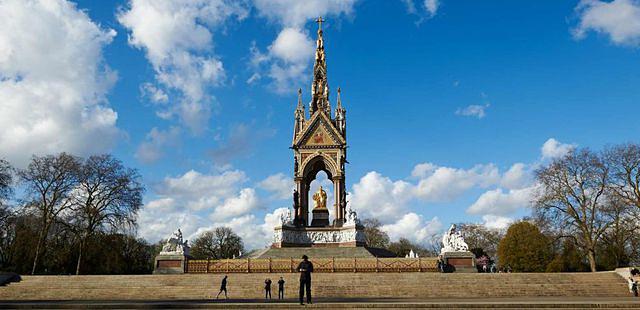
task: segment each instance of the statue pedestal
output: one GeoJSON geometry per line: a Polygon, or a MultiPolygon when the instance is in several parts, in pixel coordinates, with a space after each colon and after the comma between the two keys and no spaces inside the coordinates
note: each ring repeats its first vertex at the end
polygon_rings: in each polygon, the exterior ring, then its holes
{"type": "Polygon", "coordinates": [[[186,272],[186,269],[188,257],[184,255],[178,254],[162,254],[162,253],[155,257],[153,274],[182,274],[186,272]]]}
{"type": "Polygon", "coordinates": [[[466,251],[464,252],[446,252],[442,254],[444,262],[449,270],[449,272],[476,273],[477,271],[475,260],[475,255],[470,252],[466,251]]]}
{"type": "Polygon", "coordinates": [[[341,227],[297,227],[285,225],[275,226],[272,248],[295,247],[358,247],[365,246],[365,241],[364,228],[360,225],[349,225],[341,227]]]}
{"type": "Polygon", "coordinates": [[[324,208],[317,208],[312,210],[312,221],[310,226],[315,227],[324,227],[329,226],[329,213],[328,209],[324,208]]]}

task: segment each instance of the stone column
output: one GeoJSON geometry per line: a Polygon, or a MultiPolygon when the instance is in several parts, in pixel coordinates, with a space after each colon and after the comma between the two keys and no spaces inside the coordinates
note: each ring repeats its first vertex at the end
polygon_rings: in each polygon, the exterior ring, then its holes
{"type": "Polygon", "coordinates": [[[302,177],[296,177],[295,180],[297,190],[299,194],[299,207],[298,212],[299,212],[298,216],[305,227],[308,225],[308,193],[309,189],[308,186],[302,177]]]}
{"type": "Polygon", "coordinates": [[[333,178],[334,189],[335,211],[335,216],[334,225],[341,226],[344,221],[345,215],[345,211],[342,205],[342,200],[345,189],[344,182],[344,176],[337,176],[333,178]]]}

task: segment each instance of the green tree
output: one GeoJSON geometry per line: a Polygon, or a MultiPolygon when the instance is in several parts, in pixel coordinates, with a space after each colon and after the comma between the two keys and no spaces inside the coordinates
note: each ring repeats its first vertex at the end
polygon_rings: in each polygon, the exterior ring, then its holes
{"type": "Polygon", "coordinates": [[[547,237],[541,233],[538,227],[528,222],[522,221],[513,224],[509,227],[505,236],[500,242],[498,246],[498,255],[501,265],[506,266],[510,266],[514,271],[525,272],[544,272],[552,257],[552,253],[550,243],[547,237]]]}

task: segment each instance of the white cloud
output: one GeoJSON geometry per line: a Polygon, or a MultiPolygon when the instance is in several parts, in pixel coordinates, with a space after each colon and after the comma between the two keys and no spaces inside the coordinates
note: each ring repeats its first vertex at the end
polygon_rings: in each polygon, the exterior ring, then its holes
{"type": "Polygon", "coordinates": [[[267,52],[262,52],[253,44],[251,48],[251,66],[255,72],[246,82],[250,84],[256,81],[263,76],[268,76],[271,81],[270,89],[277,93],[291,93],[310,77],[307,71],[312,63],[315,46],[314,41],[304,29],[307,22],[320,16],[337,18],[351,15],[353,11],[355,0],[308,0],[304,1],[290,0],[254,0],[254,4],[257,9],[259,15],[282,26],[282,29],[274,41],[268,48],[267,52]]]}
{"type": "Polygon", "coordinates": [[[8,0],[0,2],[0,156],[5,157],[17,166],[24,166],[32,154],[55,153],[65,151],[80,155],[107,151],[115,144],[116,138],[122,134],[116,127],[117,113],[108,105],[107,92],[116,80],[118,76],[103,61],[103,48],[110,43],[116,34],[114,30],[101,28],[74,4],[63,0],[8,0]]]}
{"type": "Polygon", "coordinates": [[[486,104],[484,105],[470,105],[464,108],[458,108],[455,113],[456,115],[465,116],[475,117],[479,119],[483,119],[486,115],[486,111],[490,106],[490,104],[486,104]]]}
{"type": "Polygon", "coordinates": [[[239,186],[247,180],[245,173],[238,170],[230,171],[226,171],[221,174],[214,174],[208,175],[191,170],[180,176],[174,178],[168,177],[160,184],[156,190],[157,194],[162,197],[170,197],[179,202],[182,207],[196,211],[208,209],[209,210],[218,207],[225,199],[233,197],[239,191],[239,186]]]}
{"type": "Polygon", "coordinates": [[[435,217],[428,221],[424,221],[422,216],[412,212],[406,214],[394,223],[381,226],[381,230],[385,231],[389,236],[391,240],[397,240],[401,238],[405,238],[418,243],[423,243],[430,240],[432,235],[440,232],[442,228],[442,224],[437,217],[435,217]]]}
{"type": "Polygon", "coordinates": [[[531,185],[531,173],[530,169],[526,164],[522,163],[514,163],[503,175],[500,184],[505,187],[509,189],[519,189],[531,185]]]}
{"type": "Polygon", "coordinates": [[[239,196],[229,198],[220,206],[215,208],[214,212],[210,215],[210,219],[219,221],[230,218],[245,214],[255,210],[259,207],[259,200],[253,188],[245,188],[240,191],[239,196]]]}
{"type": "Polygon", "coordinates": [[[177,127],[172,127],[165,131],[154,127],[146,136],[145,140],[138,147],[134,156],[139,160],[145,163],[151,163],[160,159],[163,155],[163,150],[165,146],[174,146],[178,143],[181,130],[177,127]]]}
{"type": "Polygon", "coordinates": [[[274,198],[279,199],[284,199],[292,197],[293,190],[295,186],[293,179],[284,175],[283,173],[279,173],[270,176],[258,183],[259,187],[268,191],[274,193],[274,198]]]}
{"type": "Polygon", "coordinates": [[[317,18],[319,16],[325,17],[330,16],[351,15],[355,4],[357,0],[308,0],[304,1],[292,0],[254,0],[254,4],[257,9],[259,14],[274,22],[287,26],[293,26],[302,27],[308,20],[317,18]]]}
{"type": "Polygon", "coordinates": [[[486,165],[477,165],[468,170],[448,167],[438,167],[432,174],[418,182],[415,189],[415,195],[422,200],[434,202],[441,201],[450,201],[455,199],[471,188],[476,187],[480,187],[485,188],[499,182],[500,178],[500,174],[498,168],[491,163],[486,165]]]}
{"type": "Polygon", "coordinates": [[[212,222],[221,223],[245,216],[259,208],[260,204],[254,189],[240,186],[248,180],[245,173],[238,170],[225,172],[217,174],[205,174],[191,170],[182,175],[175,177],[166,177],[161,183],[156,186],[154,199],[148,201],[139,213],[139,231],[141,235],[151,241],[156,241],[167,236],[178,228],[182,228],[185,235],[190,236],[203,227],[211,227],[212,222]]]}
{"type": "Polygon", "coordinates": [[[508,228],[509,225],[514,221],[512,218],[492,215],[485,215],[482,217],[483,221],[483,225],[488,228],[491,229],[496,229],[500,230],[508,228]]]}
{"type": "Polygon", "coordinates": [[[407,203],[413,198],[412,193],[412,185],[404,181],[394,181],[374,171],[368,173],[358,181],[360,182],[353,185],[353,191],[349,196],[350,203],[354,209],[358,211],[360,216],[367,217],[379,218],[384,224],[395,219],[406,211],[407,203]]]}
{"type": "Polygon", "coordinates": [[[531,203],[534,187],[532,186],[526,188],[509,190],[505,192],[503,189],[499,188],[485,192],[467,209],[467,213],[479,215],[506,215],[511,214],[520,209],[529,207],[531,203]]]}
{"type": "Polygon", "coordinates": [[[411,176],[415,178],[425,178],[433,173],[438,167],[437,165],[430,163],[420,163],[422,164],[417,164],[412,171],[411,176]]]}
{"type": "Polygon", "coordinates": [[[406,8],[407,13],[413,15],[417,16],[419,18],[416,22],[416,25],[420,25],[424,20],[434,17],[437,13],[440,4],[440,0],[425,0],[421,1],[411,0],[402,0],[406,8]]]}
{"type": "Polygon", "coordinates": [[[640,45],[640,2],[635,0],[617,0],[611,1],[589,0],[582,0],[575,9],[579,17],[579,23],[573,30],[573,34],[576,39],[583,39],[590,30],[598,33],[607,35],[613,43],[618,45],[635,46],[640,45]]]}
{"type": "Polygon", "coordinates": [[[150,83],[144,83],[141,87],[141,92],[143,96],[150,98],[151,101],[155,103],[164,103],[168,102],[169,98],[166,92],[163,90],[150,83]]]}
{"type": "Polygon", "coordinates": [[[438,0],[424,0],[424,5],[426,9],[430,16],[435,16],[440,5],[438,0]]]}
{"type": "Polygon", "coordinates": [[[560,142],[553,138],[549,138],[543,145],[541,149],[542,159],[551,159],[560,157],[564,156],[575,148],[577,146],[574,144],[565,144],[560,142]]]}
{"type": "Polygon", "coordinates": [[[211,115],[213,100],[209,90],[210,86],[220,85],[225,79],[225,73],[222,62],[213,53],[213,30],[224,26],[225,22],[232,19],[243,20],[248,14],[248,10],[242,2],[219,0],[168,0],[164,1],[144,0],[130,0],[126,9],[119,11],[118,21],[131,32],[129,39],[130,44],[145,51],[147,58],[154,68],[157,82],[166,90],[178,92],[180,98],[175,104],[167,106],[157,112],[162,118],[176,117],[195,133],[203,132],[211,115]]]}
{"type": "Polygon", "coordinates": [[[262,53],[254,44],[251,49],[252,58],[251,62],[254,70],[258,71],[246,82],[250,84],[254,82],[261,76],[260,71],[266,71],[265,74],[272,79],[272,90],[277,93],[285,93],[292,92],[300,82],[309,79],[305,74],[312,63],[315,48],[314,42],[305,31],[297,28],[284,28],[278,35],[274,42],[268,48],[268,52],[262,53]]]}

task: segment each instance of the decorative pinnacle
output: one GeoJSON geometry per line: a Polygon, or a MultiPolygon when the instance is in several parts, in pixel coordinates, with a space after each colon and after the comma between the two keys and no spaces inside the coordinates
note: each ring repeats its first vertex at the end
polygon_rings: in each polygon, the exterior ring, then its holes
{"type": "Polygon", "coordinates": [[[298,109],[304,108],[303,104],[302,103],[302,92],[300,87],[298,90],[298,109]]]}
{"type": "Polygon", "coordinates": [[[322,31],[322,23],[326,21],[324,20],[321,16],[317,18],[316,21],[318,24],[318,30],[321,31],[322,31]]]}

